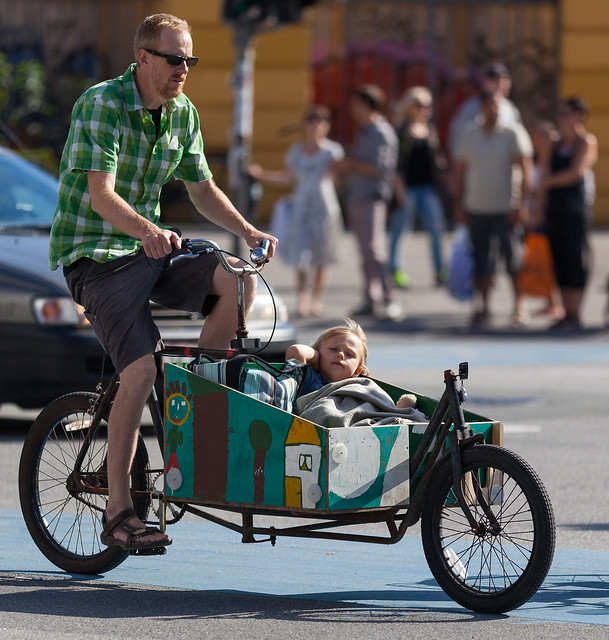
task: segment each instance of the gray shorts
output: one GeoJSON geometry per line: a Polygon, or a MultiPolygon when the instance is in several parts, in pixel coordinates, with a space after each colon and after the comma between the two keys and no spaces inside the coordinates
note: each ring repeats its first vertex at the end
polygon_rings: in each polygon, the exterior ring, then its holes
{"type": "Polygon", "coordinates": [[[497,263],[501,257],[504,261],[506,270],[511,276],[515,277],[521,265],[523,250],[523,236],[521,228],[510,223],[509,214],[469,214],[470,234],[473,250],[475,269],[475,276],[481,277],[494,275],[497,270],[497,263]]]}
{"type": "Polygon", "coordinates": [[[217,298],[209,293],[212,277],[219,262],[214,254],[202,255],[195,259],[183,259],[169,266],[170,259],[183,251],[178,249],[161,259],[150,259],[141,251],[103,263],[83,258],[63,270],[72,296],[76,302],[84,307],[85,314],[103,347],[111,358],[116,370],[120,372],[127,366],[141,357],[155,352],[162,347],[160,332],[153,320],[149,303],[150,299],[164,307],[208,315],[217,298]]]}

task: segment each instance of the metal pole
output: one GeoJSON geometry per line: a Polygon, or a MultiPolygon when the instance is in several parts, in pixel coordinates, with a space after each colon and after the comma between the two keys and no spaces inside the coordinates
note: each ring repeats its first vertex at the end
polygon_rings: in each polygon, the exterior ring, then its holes
{"type": "MultiPolygon", "coordinates": [[[[249,205],[249,182],[246,172],[250,162],[251,140],[253,129],[253,81],[255,52],[252,40],[256,30],[255,24],[239,23],[234,26],[235,34],[235,46],[236,54],[233,81],[233,124],[231,144],[228,156],[228,167],[229,185],[233,202],[242,215],[247,216],[249,205]]],[[[241,254],[242,239],[235,236],[234,247],[234,253],[241,254]]]]}
{"type": "MultiPolygon", "coordinates": [[[[427,84],[435,102],[438,97],[438,54],[436,41],[437,31],[437,0],[430,0],[427,5],[427,29],[428,33],[427,40],[428,45],[427,56],[427,84]]],[[[437,122],[437,109],[434,109],[433,117],[435,122],[437,122]]]]}

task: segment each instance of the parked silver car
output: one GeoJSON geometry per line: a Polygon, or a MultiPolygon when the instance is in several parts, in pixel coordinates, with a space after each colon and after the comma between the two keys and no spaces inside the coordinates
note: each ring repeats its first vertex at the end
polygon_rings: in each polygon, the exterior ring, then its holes
{"type": "MultiPolygon", "coordinates": [[[[93,390],[102,375],[103,352],[80,307],[71,299],[61,270],[51,271],[48,264],[49,231],[57,200],[58,184],[56,179],[13,152],[0,147],[0,403],[10,402],[28,408],[43,406],[59,395],[76,390],[93,390]]],[[[200,316],[168,310],[153,304],[153,314],[166,344],[195,345],[203,320],[200,316]]],[[[252,337],[261,337],[263,345],[270,336],[275,314],[270,294],[261,285],[253,308],[248,318],[248,328],[252,337]]],[[[269,359],[281,358],[288,345],[296,341],[296,331],[289,322],[286,307],[277,295],[273,294],[277,311],[277,325],[271,342],[261,355],[269,359]]],[[[105,372],[109,373],[111,366],[106,358],[105,372]]]]}

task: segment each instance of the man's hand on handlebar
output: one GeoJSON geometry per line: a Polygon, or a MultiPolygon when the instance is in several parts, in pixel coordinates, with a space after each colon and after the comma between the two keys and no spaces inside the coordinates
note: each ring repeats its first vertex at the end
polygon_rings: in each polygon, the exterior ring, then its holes
{"type": "Polygon", "coordinates": [[[174,247],[179,249],[183,245],[180,236],[174,231],[167,229],[162,229],[158,228],[157,230],[149,233],[142,240],[142,246],[146,255],[151,258],[155,259],[162,258],[170,253],[174,247]]]}
{"type": "Polygon", "coordinates": [[[273,257],[279,241],[276,237],[256,230],[256,231],[249,236],[244,238],[250,248],[255,250],[258,247],[263,246],[262,242],[266,241],[269,243],[266,249],[268,259],[273,257]]]}

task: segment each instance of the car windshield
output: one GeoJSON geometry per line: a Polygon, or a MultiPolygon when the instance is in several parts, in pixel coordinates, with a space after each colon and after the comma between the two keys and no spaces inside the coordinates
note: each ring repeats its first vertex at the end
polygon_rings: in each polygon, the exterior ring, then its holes
{"type": "Polygon", "coordinates": [[[5,153],[0,151],[0,230],[11,228],[50,228],[58,198],[58,181],[47,173],[26,160],[12,153],[5,153]]]}

